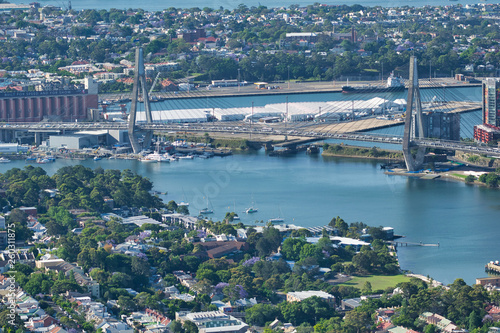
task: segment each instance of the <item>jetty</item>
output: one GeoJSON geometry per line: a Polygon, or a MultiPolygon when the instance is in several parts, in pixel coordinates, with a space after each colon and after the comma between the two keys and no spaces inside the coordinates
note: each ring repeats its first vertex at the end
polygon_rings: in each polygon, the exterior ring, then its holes
{"type": "Polygon", "coordinates": [[[398,241],[389,241],[388,243],[392,244],[396,246],[412,246],[431,247],[439,247],[440,245],[439,243],[435,244],[423,243],[424,242],[415,243],[417,242],[398,241]]]}
{"type": "Polygon", "coordinates": [[[488,272],[494,273],[496,274],[500,274],[500,265],[499,261],[494,261],[496,262],[490,261],[489,263],[485,265],[485,271],[488,272]]]}

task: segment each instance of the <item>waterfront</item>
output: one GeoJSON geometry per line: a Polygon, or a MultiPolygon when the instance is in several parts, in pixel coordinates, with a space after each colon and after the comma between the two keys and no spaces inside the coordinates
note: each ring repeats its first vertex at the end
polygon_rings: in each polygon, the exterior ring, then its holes
{"type": "MultiPolygon", "coordinates": [[[[285,0],[275,0],[270,3],[262,3],[258,0],[249,0],[245,1],[235,0],[212,0],[208,1],[194,0],[187,1],[181,4],[175,1],[144,1],[140,3],[130,0],[121,1],[113,0],[102,1],[94,0],[73,0],[71,3],[73,9],[77,10],[86,9],[109,9],[114,8],[121,9],[138,8],[138,6],[146,11],[161,11],[170,7],[181,8],[191,8],[196,7],[201,8],[208,7],[218,9],[221,7],[231,10],[236,8],[243,3],[248,7],[264,5],[268,7],[288,7],[293,4],[298,4],[302,6],[313,5],[318,1],[310,0],[295,1],[285,0]]],[[[389,1],[371,0],[344,0],[340,2],[326,1],[320,3],[330,5],[352,5],[359,4],[372,7],[378,6],[387,7],[412,6],[412,7],[435,6],[444,6],[457,4],[456,2],[451,4],[449,0],[432,1],[428,0],[389,1]]],[[[67,6],[67,2],[58,0],[44,0],[42,4],[63,7],[67,6]]],[[[480,3],[476,0],[460,0],[458,4],[475,4],[480,3]]],[[[26,3],[24,0],[10,0],[11,3],[19,4],[26,3]]]]}
{"type": "MultiPolygon", "coordinates": [[[[229,157],[204,160],[184,160],[169,164],[143,163],[133,160],[121,160],[81,161],[82,165],[97,168],[128,169],[150,178],[155,183],[155,190],[162,192],[168,191],[168,195],[161,197],[165,200],[189,201],[192,214],[205,207],[208,196],[210,208],[214,210],[213,219],[219,220],[229,211],[235,210],[246,224],[279,216],[287,222],[303,226],[317,226],[327,224],[333,216],[340,216],[350,223],[360,221],[373,226],[392,226],[398,234],[405,234],[408,242],[440,243],[440,247],[399,247],[399,257],[402,268],[419,274],[428,275],[447,284],[460,277],[470,284],[478,277],[485,276],[484,263],[498,259],[500,246],[496,239],[500,226],[497,219],[500,208],[500,191],[444,180],[432,181],[385,175],[379,167],[380,162],[359,159],[337,158],[326,158],[301,154],[288,158],[270,158],[262,151],[250,154],[236,154],[229,157]],[[247,215],[241,212],[253,204],[258,209],[258,213],[247,215]]],[[[59,160],[55,163],[41,165],[50,175],[59,168],[81,162],[72,160],[59,160]]],[[[24,167],[24,160],[0,165],[0,173],[15,167],[24,167]]]]}

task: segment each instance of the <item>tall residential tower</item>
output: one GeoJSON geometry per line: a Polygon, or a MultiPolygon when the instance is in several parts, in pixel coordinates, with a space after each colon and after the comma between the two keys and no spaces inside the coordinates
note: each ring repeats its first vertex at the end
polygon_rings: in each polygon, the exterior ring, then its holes
{"type": "Polygon", "coordinates": [[[482,87],[482,116],[483,124],[474,126],[474,139],[478,142],[488,143],[494,140],[500,139],[500,78],[487,78],[483,80],[482,87]]]}

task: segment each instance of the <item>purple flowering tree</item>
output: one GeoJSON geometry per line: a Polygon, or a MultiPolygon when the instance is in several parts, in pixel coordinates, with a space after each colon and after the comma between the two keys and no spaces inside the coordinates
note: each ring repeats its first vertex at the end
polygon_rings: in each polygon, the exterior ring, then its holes
{"type": "Polygon", "coordinates": [[[242,263],[243,266],[248,267],[252,267],[256,262],[260,261],[260,257],[253,257],[249,259],[242,263]]]}
{"type": "Polygon", "coordinates": [[[221,282],[219,283],[215,286],[215,290],[217,293],[221,293],[225,287],[229,286],[229,284],[225,282],[221,282]]]}
{"type": "Polygon", "coordinates": [[[244,287],[238,284],[234,285],[230,284],[223,289],[224,295],[231,300],[235,300],[248,297],[248,293],[244,288],[244,287]]]}

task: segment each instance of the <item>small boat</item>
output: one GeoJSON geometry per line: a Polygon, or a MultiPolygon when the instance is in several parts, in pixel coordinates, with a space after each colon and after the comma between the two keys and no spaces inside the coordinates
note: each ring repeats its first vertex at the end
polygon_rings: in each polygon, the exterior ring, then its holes
{"type": "Polygon", "coordinates": [[[158,161],[151,159],[149,159],[145,157],[141,158],[138,160],[141,162],[151,163],[155,163],[158,161]]]}
{"type": "Polygon", "coordinates": [[[276,223],[281,223],[285,222],[285,219],[280,217],[282,215],[281,208],[279,208],[280,214],[278,217],[269,219],[268,222],[278,224],[276,223]]]}
{"type": "Polygon", "coordinates": [[[0,157],[0,163],[7,163],[11,162],[11,160],[7,158],[3,157],[0,157]]]}
{"type": "Polygon", "coordinates": [[[187,155],[183,156],[178,156],[178,159],[192,159],[195,157],[192,155],[187,155]]]}
{"type": "Polygon", "coordinates": [[[41,159],[43,158],[38,158],[36,162],[36,163],[41,164],[46,164],[52,162],[49,159],[45,158],[41,159]]]}
{"type": "Polygon", "coordinates": [[[26,160],[26,162],[36,162],[37,158],[35,157],[27,157],[26,160]]]}
{"type": "Polygon", "coordinates": [[[213,152],[209,152],[205,151],[202,155],[199,156],[207,156],[205,157],[210,158],[214,156],[214,153],[213,152]]]}
{"type": "Polygon", "coordinates": [[[96,156],[92,159],[95,161],[98,161],[102,159],[100,156],[96,156]]]}
{"type": "Polygon", "coordinates": [[[307,147],[306,152],[308,154],[315,154],[319,153],[319,147],[315,145],[309,145],[311,146],[307,147]]]}
{"type": "Polygon", "coordinates": [[[170,153],[165,153],[163,156],[171,162],[176,161],[180,160],[179,159],[179,158],[173,155],[168,154],[170,153]]]}
{"type": "Polygon", "coordinates": [[[249,214],[258,212],[258,209],[256,209],[252,207],[248,208],[245,210],[245,213],[249,214]]]}
{"type": "Polygon", "coordinates": [[[178,206],[189,206],[189,203],[182,201],[179,203],[178,202],[178,206]]]}
{"type": "Polygon", "coordinates": [[[207,208],[202,209],[199,214],[201,215],[204,214],[212,214],[213,212],[213,210],[208,208],[209,204],[209,200],[207,196],[207,208]]]}
{"type": "Polygon", "coordinates": [[[147,155],[141,159],[141,161],[148,162],[148,161],[157,162],[170,162],[170,159],[161,154],[157,153],[159,152],[155,152],[147,155]]]}
{"type": "Polygon", "coordinates": [[[236,220],[240,220],[240,218],[236,213],[233,217],[233,221],[236,220]]]}

